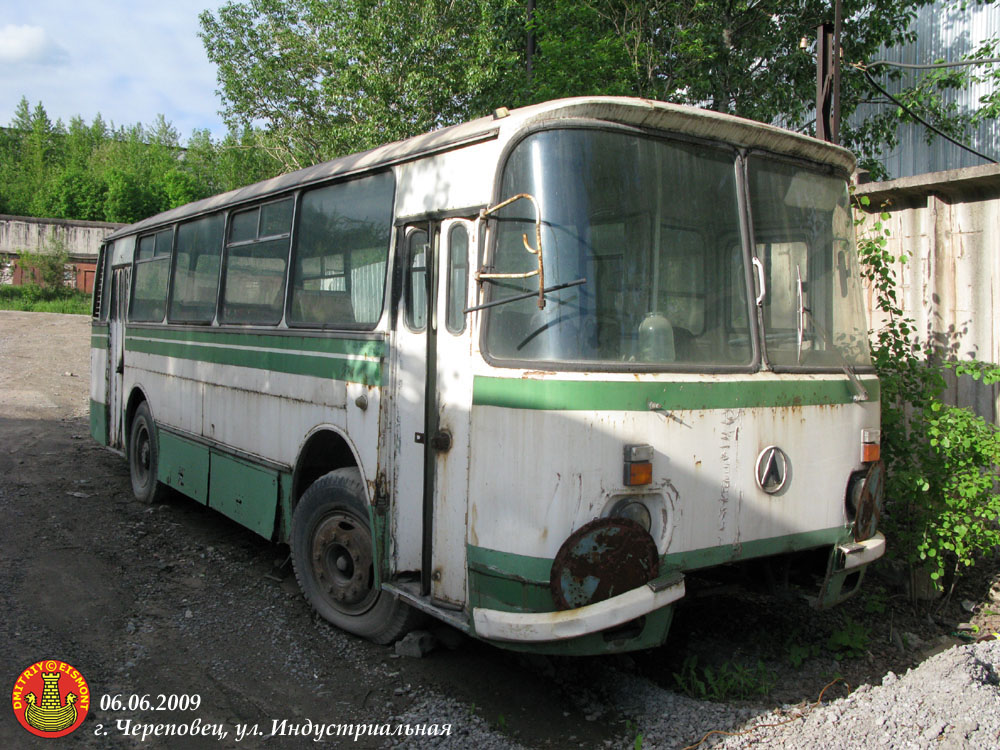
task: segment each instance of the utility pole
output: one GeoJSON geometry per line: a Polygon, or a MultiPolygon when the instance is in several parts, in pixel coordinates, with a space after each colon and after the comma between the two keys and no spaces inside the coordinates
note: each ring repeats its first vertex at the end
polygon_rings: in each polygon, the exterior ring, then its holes
{"type": "Polygon", "coordinates": [[[840,44],[842,21],[842,13],[841,0],[835,0],[834,8],[835,16],[833,24],[825,23],[817,27],[817,87],[816,110],[816,134],[817,138],[839,145],[840,113],[840,44]]]}

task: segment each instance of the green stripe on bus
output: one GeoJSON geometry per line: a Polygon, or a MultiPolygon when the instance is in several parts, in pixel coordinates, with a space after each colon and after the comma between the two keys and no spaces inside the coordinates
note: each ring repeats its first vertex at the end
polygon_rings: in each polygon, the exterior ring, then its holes
{"type": "MultiPolygon", "coordinates": [[[[509,611],[546,611],[553,607],[548,587],[553,559],[516,554],[467,545],[467,558],[470,575],[470,589],[475,605],[509,611]]],[[[660,572],[673,570],[688,571],[716,566],[733,562],[816,548],[832,547],[852,539],[850,529],[843,527],[824,529],[770,538],[667,554],[660,557],[660,572]]]]}
{"type": "Polygon", "coordinates": [[[106,404],[91,400],[89,413],[90,431],[92,436],[96,441],[102,445],[108,445],[107,431],[106,404]]]}
{"type": "Polygon", "coordinates": [[[128,331],[128,337],[138,337],[173,342],[213,345],[270,348],[302,352],[313,352],[329,354],[342,354],[382,359],[385,355],[385,340],[339,338],[332,336],[303,336],[215,329],[211,330],[176,330],[165,328],[139,328],[131,326],[128,331]]]}
{"type": "Polygon", "coordinates": [[[357,359],[333,358],[292,351],[277,352],[254,348],[236,349],[182,341],[147,341],[132,335],[126,337],[126,351],[135,352],[227,365],[346,381],[378,386],[382,385],[381,363],[357,359]]]}
{"type": "Polygon", "coordinates": [[[106,334],[92,334],[91,339],[91,348],[104,349],[108,349],[109,336],[106,334]]]}
{"type": "MultiPolygon", "coordinates": [[[[649,411],[651,402],[664,410],[695,410],[764,407],[782,407],[853,403],[854,392],[847,379],[827,380],[769,380],[746,378],[739,380],[719,380],[692,382],[629,382],[545,380],[475,376],[472,404],[530,410],[649,411]]],[[[879,385],[876,379],[864,379],[863,383],[873,401],[879,401],[879,385]]]]}

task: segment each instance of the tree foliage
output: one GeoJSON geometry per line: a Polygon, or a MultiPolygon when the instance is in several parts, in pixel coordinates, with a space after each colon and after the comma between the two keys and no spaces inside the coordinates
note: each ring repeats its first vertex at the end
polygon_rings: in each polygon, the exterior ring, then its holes
{"type": "MultiPolygon", "coordinates": [[[[834,20],[833,0],[538,0],[532,18],[527,18],[527,3],[500,0],[232,0],[218,10],[201,14],[203,41],[210,59],[217,64],[224,112],[232,127],[261,127],[270,154],[290,169],[491,112],[497,106],[513,106],[573,95],[629,95],[701,106],[813,133],[816,86],[815,41],[817,26],[834,20]],[[530,30],[538,42],[530,67],[525,59],[525,39],[530,30]]],[[[879,96],[855,64],[878,58],[881,49],[912,40],[910,26],[918,9],[932,0],[843,0],[842,140],[878,178],[885,175],[873,157],[894,140],[897,124],[910,116],[879,96]],[[847,120],[861,105],[874,103],[861,122],[847,120]]],[[[902,94],[908,101],[927,110],[947,131],[959,132],[971,122],[996,115],[999,93],[970,115],[942,103],[940,93],[993,73],[968,70],[920,76],[902,94]]],[[[973,53],[980,58],[992,53],[989,43],[973,53]]]]}
{"type": "Polygon", "coordinates": [[[263,128],[267,153],[291,169],[456,122],[517,98],[517,89],[524,84],[520,49],[524,38],[524,7],[512,0],[249,0],[227,3],[214,14],[208,10],[201,15],[202,37],[209,59],[217,65],[224,114],[232,129],[263,128]]]}
{"type": "Polygon", "coordinates": [[[32,109],[25,97],[21,99],[9,128],[0,129],[0,213],[94,221],[133,222],[166,209],[275,175],[282,169],[259,148],[257,133],[230,134],[216,143],[207,131],[196,131],[185,148],[175,128],[160,115],[150,128],[140,124],[115,128],[97,115],[89,126],[81,117],[74,117],[66,127],[61,121],[52,122],[40,102],[32,109]]]}

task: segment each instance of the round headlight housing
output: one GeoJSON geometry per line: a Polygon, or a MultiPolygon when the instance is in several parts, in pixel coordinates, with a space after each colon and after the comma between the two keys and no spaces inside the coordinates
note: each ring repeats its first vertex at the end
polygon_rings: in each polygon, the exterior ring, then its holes
{"type": "Polygon", "coordinates": [[[652,516],[648,507],[640,499],[633,497],[626,497],[618,501],[612,508],[608,516],[613,517],[622,518],[633,521],[649,532],[652,526],[652,516]]]}

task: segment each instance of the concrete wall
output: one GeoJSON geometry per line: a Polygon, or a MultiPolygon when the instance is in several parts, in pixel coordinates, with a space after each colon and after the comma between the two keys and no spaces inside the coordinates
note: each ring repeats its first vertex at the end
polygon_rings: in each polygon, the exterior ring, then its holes
{"type": "MultiPolygon", "coordinates": [[[[856,195],[867,195],[871,202],[866,224],[869,228],[884,210],[890,215],[884,226],[890,231],[888,250],[894,256],[907,255],[909,261],[895,264],[898,292],[905,314],[915,320],[922,336],[949,358],[965,359],[974,358],[1000,364],[1000,290],[995,283],[1000,279],[1000,165],[989,165],[921,175],[886,182],[858,185],[856,195]]],[[[951,385],[948,401],[969,407],[996,422],[999,390],[965,378],[951,385]]],[[[873,327],[877,330],[882,321],[873,313],[871,296],[868,305],[873,327]]]]}
{"type": "Polygon", "coordinates": [[[25,250],[32,252],[45,252],[50,246],[53,239],[61,240],[70,256],[75,259],[96,258],[103,238],[119,227],[125,225],[102,222],[76,221],[57,219],[43,219],[0,215],[0,255],[16,255],[25,250]]]}
{"type": "Polygon", "coordinates": [[[98,254],[103,238],[124,224],[35,218],[0,215],[0,284],[22,284],[27,280],[25,272],[16,264],[21,252],[43,253],[51,251],[53,245],[61,244],[68,254],[70,262],[67,266],[66,283],[88,293],[92,291],[98,254]]]}

